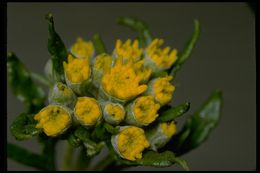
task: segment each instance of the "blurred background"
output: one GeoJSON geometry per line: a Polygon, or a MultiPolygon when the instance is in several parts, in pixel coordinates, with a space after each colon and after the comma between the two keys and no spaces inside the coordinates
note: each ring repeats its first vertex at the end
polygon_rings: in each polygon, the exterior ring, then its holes
{"type": "MultiPolygon", "coordinates": [[[[47,27],[47,22],[43,17],[50,12],[54,14],[55,28],[68,48],[75,42],[78,35],[88,40],[96,33],[100,34],[111,53],[117,39],[135,38],[136,34],[129,29],[116,24],[116,19],[121,16],[131,16],[144,20],[149,26],[154,37],[163,38],[166,46],[168,45],[181,51],[187,41],[191,36],[193,29],[193,20],[198,19],[201,24],[201,37],[190,58],[179,72],[173,82],[176,87],[172,102],[173,106],[186,101],[191,102],[191,108],[188,114],[179,119],[178,130],[182,127],[182,123],[188,117],[189,113],[195,112],[215,88],[221,89],[223,93],[224,103],[221,120],[218,126],[212,133],[206,142],[196,149],[183,156],[192,170],[256,170],[256,77],[255,34],[255,16],[249,5],[245,3],[7,3],[7,51],[14,51],[21,60],[31,71],[43,74],[44,65],[49,58],[47,47],[48,32],[47,27]]],[[[35,139],[21,142],[16,141],[9,131],[10,124],[23,110],[23,105],[13,95],[7,85],[7,128],[8,141],[22,146],[35,152],[39,152],[40,148],[35,139]]],[[[36,170],[18,163],[8,158],[8,170],[36,170]]],[[[134,167],[125,170],[183,170],[177,165],[162,169],[157,169],[150,167],[134,167]]],[[[60,142],[57,147],[57,164],[61,166],[65,142],[60,142]]],[[[102,151],[97,159],[101,157],[107,151],[102,151]]]]}

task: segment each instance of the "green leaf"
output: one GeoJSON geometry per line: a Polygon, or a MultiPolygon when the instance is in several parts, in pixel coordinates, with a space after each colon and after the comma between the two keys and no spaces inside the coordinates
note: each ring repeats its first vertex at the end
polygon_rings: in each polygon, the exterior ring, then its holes
{"type": "Polygon", "coordinates": [[[133,17],[119,17],[117,23],[119,24],[123,26],[124,26],[128,27],[134,31],[138,32],[139,34],[139,39],[141,47],[146,47],[152,41],[152,37],[148,27],[146,23],[143,21],[133,17]]]}
{"type": "Polygon", "coordinates": [[[199,38],[200,34],[200,24],[198,20],[194,20],[194,30],[191,38],[188,42],[186,46],[183,51],[182,51],[175,64],[169,70],[171,76],[175,77],[175,76],[177,72],[190,56],[199,38]]]}
{"type": "Polygon", "coordinates": [[[99,34],[95,34],[92,39],[93,45],[94,43],[95,51],[99,54],[101,54],[107,52],[105,47],[104,43],[99,34]]]}
{"type": "Polygon", "coordinates": [[[35,126],[37,122],[33,119],[34,115],[35,114],[29,114],[23,113],[16,117],[16,118],[11,125],[10,130],[13,136],[18,140],[26,140],[31,138],[36,135],[37,135],[42,132],[41,131],[40,129],[35,128],[35,126]]]}
{"type": "Polygon", "coordinates": [[[176,163],[183,167],[183,169],[188,170],[190,169],[188,167],[186,161],[176,157],[174,153],[170,151],[164,151],[163,153],[159,153],[152,151],[148,151],[146,152],[145,152],[142,159],[135,161],[139,164],[145,166],[163,167],[168,167],[175,163],[176,163]]]}
{"type": "Polygon", "coordinates": [[[31,77],[30,73],[24,65],[17,57],[14,53],[10,52],[8,54],[7,63],[8,81],[11,89],[14,95],[21,101],[25,104],[26,108],[26,112],[30,113],[32,112],[36,112],[44,106],[45,96],[45,94],[42,88],[34,83],[31,77]]]}
{"type": "Polygon", "coordinates": [[[104,145],[104,143],[103,142],[97,143],[93,141],[90,139],[90,135],[88,131],[83,127],[80,126],[75,132],[76,133],[74,133],[76,137],[80,139],[83,143],[87,150],[87,156],[92,157],[96,155],[100,152],[104,145]]]}
{"type": "Polygon", "coordinates": [[[68,53],[66,48],[61,38],[57,33],[55,30],[54,26],[54,22],[53,15],[50,13],[46,15],[46,20],[48,20],[48,29],[49,33],[48,42],[48,49],[51,56],[53,67],[53,77],[56,82],[63,81],[65,80],[64,76],[63,61],[65,61],[66,63],[67,59],[68,53]]]}
{"type": "Polygon", "coordinates": [[[41,156],[37,154],[35,154],[25,149],[13,144],[9,143],[7,145],[7,152],[8,158],[12,159],[22,164],[26,165],[42,170],[52,170],[47,163],[46,157],[41,156]]]}
{"type": "Polygon", "coordinates": [[[207,100],[197,112],[186,121],[182,130],[175,136],[172,139],[167,145],[166,147],[168,150],[168,147],[172,148],[174,152],[178,155],[184,154],[197,147],[205,141],[209,136],[214,128],[218,125],[220,118],[221,111],[222,105],[222,95],[221,91],[217,90],[215,90],[207,100]]]}
{"type": "Polygon", "coordinates": [[[186,103],[181,104],[176,107],[171,108],[161,113],[158,119],[161,122],[165,122],[173,120],[178,117],[182,115],[188,111],[190,107],[190,103],[188,102],[184,102],[186,103]]]}

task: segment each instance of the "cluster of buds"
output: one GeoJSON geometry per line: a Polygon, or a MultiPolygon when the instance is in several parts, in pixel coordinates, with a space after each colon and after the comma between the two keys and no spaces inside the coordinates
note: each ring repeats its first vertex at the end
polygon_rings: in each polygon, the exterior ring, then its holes
{"type": "Polygon", "coordinates": [[[48,106],[39,111],[34,118],[38,122],[35,128],[40,128],[48,136],[55,137],[63,133],[71,126],[83,126],[87,132],[98,123],[105,122],[120,129],[118,133],[111,136],[111,143],[114,150],[121,158],[132,161],[142,158],[142,154],[144,150],[148,149],[156,151],[167,143],[176,132],[176,125],[174,121],[164,122],[155,121],[161,116],[158,112],[162,107],[171,102],[175,87],[171,84],[172,76],[158,76],[157,73],[167,70],[177,61],[177,51],[168,47],[162,49],[163,39],[154,39],[149,45],[144,48],[140,47],[138,40],[131,41],[129,38],[126,42],[117,39],[114,51],[110,54],[105,53],[97,54],[91,41],[88,42],[79,37],[74,45],[71,46],[66,62],[63,62],[64,74],[65,79],[63,83],[59,82],[55,83],[49,92],[48,106]]]}

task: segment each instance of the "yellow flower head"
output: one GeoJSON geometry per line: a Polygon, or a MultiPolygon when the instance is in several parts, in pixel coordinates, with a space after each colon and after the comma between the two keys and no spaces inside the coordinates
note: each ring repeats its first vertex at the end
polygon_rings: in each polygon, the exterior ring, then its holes
{"type": "Polygon", "coordinates": [[[69,81],[70,81],[73,83],[80,83],[88,79],[89,79],[90,75],[90,71],[89,62],[87,59],[81,58],[73,58],[72,55],[69,54],[68,57],[68,63],[64,62],[63,61],[64,70],[65,74],[69,81]]]}
{"type": "Polygon", "coordinates": [[[172,76],[168,76],[164,77],[161,77],[156,79],[153,84],[153,90],[155,98],[161,105],[164,105],[168,103],[172,98],[172,94],[175,89],[175,87],[169,82],[172,80],[172,76]]]}
{"type": "Polygon", "coordinates": [[[103,72],[107,72],[111,67],[112,61],[112,57],[110,55],[106,54],[101,54],[99,55],[95,58],[94,67],[95,68],[102,71],[103,72]]]}
{"type": "Polygon", "coordinates": [[[70,114],[64,109],[60,106],[56,105],[49,105],[41,110],[39,113],[35,115],[34,119],[38,121],[36,128],[42,128],[44,132],[47,136],[51,136],[54,137],[60,134],[66,130],[68,128],[72,121],[70,114]]]}
{"type": "Polygon", "coordinates": [[[90,126],[96,123],[99,118],[101,117],[102,113],[101,114],[101,109],[98,103],[94,98],[86,97],[78,97],[78,99],[76,103],[75,110],[74,109],[76,119],[82,124],[88,126],[90,126]]]}
{"type": "Polygon", "coordinates": [[[132,44],[130,39],[128,39],[124,44],[119,38],[116,42],[115,51],[116,56],[121,56],[123,57],[123,61],[126,60],[133,59],[131,60],[135,61],[139,60],[142,54],[143,50],[142,48],[139,48],[139,45],[138,40],[134,40],[132,44]]]}
{"type": "Polygon", "coordinates": [[[160,48],[164,42],[163,39],[154,39],[146,49],[148,56],[159,68],[166,69],[171,67],[173,63],[177,60],[177,50],[175,49],[170,52],[170,47],[167,47],[163,49],[160,48]]]}
{"type": "Polygon", "coordinates": [[[155,101],[153,96],[142,96],[137,98],[133,107],[133,111],[135,116],[136,121],[137,121],[142,124],[146,124],[147,125],[154,121],[158,116],[157,111],[159,110],[160,106],[160,104],[155,103],[155,101]]]}
{"type": "Polygon", "coordinates": [[[142,157],[142,153],[144,149],[149,147],[150,144],[149,144],[148,140],[147,140],[143,129],[136,127],[132,126],[122,130],[118,135],[117,140],[117,146],[118,150],[120,153],[125,159],[133,161],[137,159],[141,159],[142,157]]]}
{"type": "Polygon", "coordinates": [[[138,95],[142,93],[147,89],[147,85],[139,85],[139,84],[143,77],[142,76],[138,76],[135,71],[133,62],[132,61],[128,61],[128,62],[124,64],[123,62],[123,58],[122,57],[118,57],[114,67],[111,68],[108,72],[103,75],[101,83],[104,91],[111,96],[118,98],[118,99],[127,100],[131,99],[138,95]]]}
{"type": "Polygon", "coordinates": [[[85,58],[90,59],[91,55],[92,57],[94,53],[94,47],[91,41],[88,42],[83,40],[83,39],[79,37],[78,39],[77,37],[76,43],[73,44],[71,48],[71,53],[77,57],[80,58],[85,58]]]}
{"type": "Polygon", "coordinates": [[[176,126],[174,122],[174,121],[170,122],[164,122],[159,124],[160,127],[165,135],[170,138],[176,133],[176,126]]]}
{"type": "Polygon", "coordinates": [[[124,119],[125,115],[125,110],[121,107],[119,105],[115,104],[107,103],[109,104],[106,104],[104,109],[106,110],[104,111],[108,113],[108,115],[112,116],[115,121],[122,121],[124,119]]]}

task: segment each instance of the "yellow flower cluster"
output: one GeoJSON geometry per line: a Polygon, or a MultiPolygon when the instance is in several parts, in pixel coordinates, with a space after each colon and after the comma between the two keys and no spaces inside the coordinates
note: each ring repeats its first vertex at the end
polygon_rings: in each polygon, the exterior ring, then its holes
{"type": "MultiPolygon", "coordinates": [[[[175,88],[170,82],[173,78],[170,76],[156,78],[152,77],[155,72],[151,66],[146,63],[147,60],[146,53],[158,68],[169,68],[176,60],[178,51],[174,50],[169,54],[170,48],[160,49],[160,47],[163,43],[163,40],[155,39],[147,48],[140,48],[137,39],[132,42],[129,38],[124,44],[121,40],[117,40],[114,51],[112,55],[104,53],[94,56],[94,48],[92,43],[84,41],[82,38],[78,38],[76,43],[71,48],[67,62],[63,62],[65,78],[67,86],[72,89],[70,94],[62,84],[56,86],[64,93],[64,95],[70,95],[76,93],[72,110],[73,114],[68,113],[65,109],[63,110],[61,106],[49,106],[45,108],[36,115],[35,119],[39,121],[36,128],[43,128],[44,132],[49,136],[56,136],[66,129],[72,121],[72,114],[76,122],[86,127],[92,126],[103,119],[113,125],[119,125],[123,120],[123,124],[132,126],[124,126],[116,136],[115,138],[110,138],[114,148],[122,158],[133,161],[142,158],[142,152],[151,145],[150,144],[145,134],[144,130],[139,127],[147,126],[156,120],[160,107],[170,101],[175,88]],[[86,88],[80,86],[85,80],[93,85],[86,88]],[[86,90],[91,87],[90,94],[97,93],[94,97],[88,93],[79,91],[83,88],[86,90]],[[124,101],[121,106],[120,101],[124,101]],[[150,77],[152,79],[149,83],[150,77]]],[[[164,134],[171,137],[176,131],[175,123],[161,123],[160,126],[164,134]]]]}

